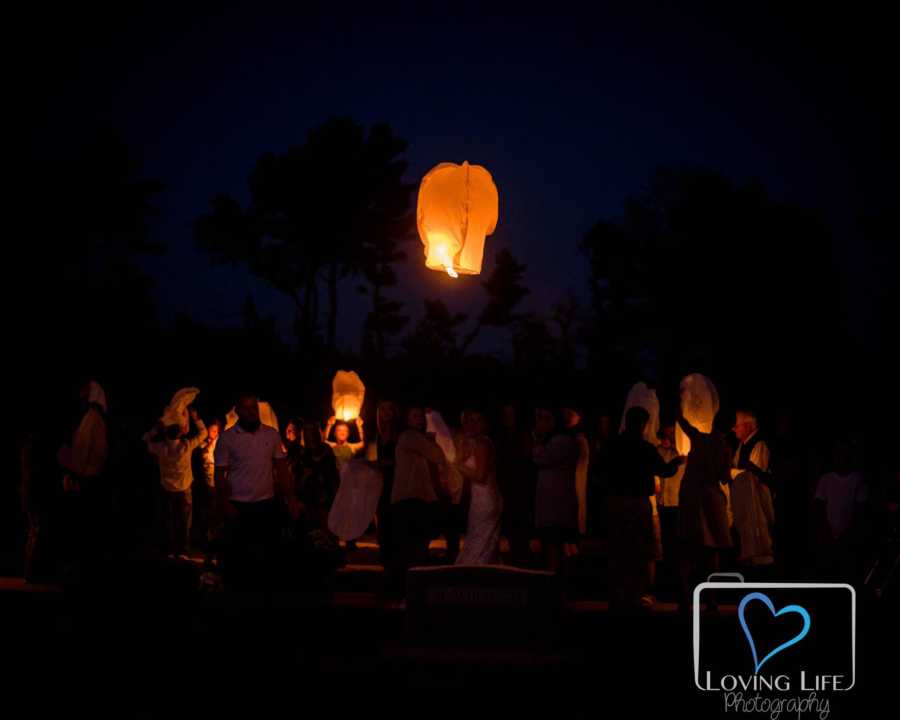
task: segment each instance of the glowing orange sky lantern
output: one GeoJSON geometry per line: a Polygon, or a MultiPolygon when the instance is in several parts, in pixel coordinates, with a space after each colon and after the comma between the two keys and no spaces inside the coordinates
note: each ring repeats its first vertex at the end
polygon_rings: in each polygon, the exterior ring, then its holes
{"type": "Polygon", "coordinates": [[[417,207],[417,224],[420,237],[425,247],[426,268],[447,272],[452,278],[462,274],[480,274],[482,265],[485,237],[494,232],[498,220],[499,196],[491,175],[483,166],[464,164],[441,163],[430,170],[420,182],[417,207]]]}
{"type": "Polygon", "coordinates": [[[356,372],[339,370],[334,377],[332,385],[333,389],[332,403],[335,417],[341,420],[349,421],[359,417],[364,399],[365,387],[356,372]]]}

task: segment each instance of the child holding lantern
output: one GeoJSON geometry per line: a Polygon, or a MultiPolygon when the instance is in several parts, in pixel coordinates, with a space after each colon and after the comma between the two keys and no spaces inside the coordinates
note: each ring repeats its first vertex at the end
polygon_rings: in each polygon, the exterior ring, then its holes
{"type": "Polygon", "coordinates": [[[324,433],[325,442],[332,448],[336,459],[339,472],[343,469],[344,465],[365,447],[365,441],[363,427],[363,421],[361,417],[357,417],[354,422],[358,432],[358,442],[349,442],[350,426],[346,420],[337,420],[335,416],[331,416],[328,421],[324,433]],[[329,439],[333,428],[334,434],[334,441],[329,439]]]}

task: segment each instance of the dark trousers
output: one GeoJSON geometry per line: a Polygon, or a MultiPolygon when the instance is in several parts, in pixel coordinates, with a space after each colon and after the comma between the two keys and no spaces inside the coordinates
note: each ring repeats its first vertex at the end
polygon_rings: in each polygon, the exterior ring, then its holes
{"type": "Polygon", "coordinates": [[[167,553],[177,555],[186,554],[190,545],[190,537],[192,522],[193,499],[191,487],[184,491],[176,492],[163,489],[163,520],[165,531],[165,541],[167,553]]]}
{"type": "Polygon", "coordinates": [[[671,507],[661,506],[659,509],[659,514],[663,552],[663,559],[666,572],[672,577],[666,579],[674,579],[677,565],[678,539],[678,507],[671,507]]]}
{"type": "Polygon", "coordinates": [[[256,590],[269,588],[274,577],[273,567],[279,539],[280,521],[277,502],[273,499],[247,503],[231,502],[237,516],[225,520],[224,529],[223,558],[223,580],[229,588],[244,590],[256,590]]]}
{"type": "Polygon", "coordinates": [[[111,535],[113,509],[111,488],[105,477],[76,478],[77,489],[66,493],[63,505],[66,545],[64,552],[66,582],[96,582],[102,579],[105,573],[108,547],[111,535]]]}
{"type": "Polygon", "coordinates": [[[652,510],[648,497],[609,496],[608,503],[610,604],[619,608],[637,607],[648,583],[648,565],[653,556],[654,544],[652,510]]]}
{"type": "Polygon", "coordinates": [[[193,512],[191,536],[191,546],[208,553],[211,538],[214,533],[214,505],[216,500],[215,489],[206,483],[206,482],[195,482],[192,488],[193,492],[193,512]]]}
{"type": "Polygon", "coordinates": [[[435,533],[434,504],[419,499],[407,499],[391,505],[391,565],[388,578],[389,586],[394,592],[403,592],[405,588],[406,572],[410,567],[429,564],[428,546],[435,533]]]}
{"type": "Polygon", "coordinates": [[[502,531],[509,544],[510,555],[509,560],[513,566],[522,567],[531,567],[534,563],[530,544],[535,532],[532,519],[533,513],[529,501],[511,494],[511,499],[508,505],[504,496],[503,520],[502,531]]]}

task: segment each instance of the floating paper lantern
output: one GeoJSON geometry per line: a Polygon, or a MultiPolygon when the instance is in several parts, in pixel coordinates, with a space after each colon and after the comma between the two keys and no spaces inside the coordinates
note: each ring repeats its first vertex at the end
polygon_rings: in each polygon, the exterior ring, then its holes
{"type": "Polygon", "coordinates": [[[646,383],[640,382],[632,387],[627,396],[620,425],[619,434],[623,433],[625,429],[625,418],[629,409],[636,406],[644,408],[648,412],[649,418],[644,431],[644,439],[654,445],[658,444],[659,417],[660,407],[656,391],[648,387],[646,383]]]}
{"type": "MultiPolygon", "coordinates": [[[[719,408],[719,397],[716,387],[708,378],[701,374],[692,374],[685,377],[680,384],[682,413],[687,422],[699,431],[708,434],[712,432],[714,420],[719,408]]],[[[680,455],[687,455],[690,450],[690,439],[683,433],[680,426],[676,426],[676,449],[680,455]]]]}
{"type": "Polygon", "coordinates": [[[417,221],[418,231],[425,248],[425,260],[427,268],[447,272],[452,278],[461,274],[480,274],[482,265],[485,237],[494,232],[498,218],[499,196],[491,175],[484,167],[464,162],[461,166],[453,163],[441,163],[430,170],[421,181],[417,205],[417,221]]]}
{"type": "Polygon", "coordinates": [[[181,426],[188,421],[188,415],[187,408],[193,403],[200,391],[198,388],[192,387],[183,388],[176,392],[169,404],[165,409],[161,418],[162,423],[166,426],[177,425],[181,426]]]}
{"type": "Polygon", "coordinates": [[[353,371],[345,371],[341,370],[335,374],[332,385],[333,389],[332,402],[335,417],[344,421],[349,421],[358,417],[364,401],[365,388],[359,376],[353,371]]]}

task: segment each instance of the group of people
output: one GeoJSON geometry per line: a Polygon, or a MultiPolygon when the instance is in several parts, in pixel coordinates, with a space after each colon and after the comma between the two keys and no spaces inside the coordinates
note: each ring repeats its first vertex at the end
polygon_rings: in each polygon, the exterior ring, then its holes
{"type": "MultiPolygon", "coordinates": [[[[515,404],[502,405],[494,428],[482,408],[465,408],[453,430],[433,408],[384,402],[377,405],[375,437],[367,438],[362,421],[291,419],[280,430],[262,419],[259,399],[252,393],[237,397],[231,423],[213,419],[206,425],[192,404],[174,421],[158,421],[142,440],[158,466],[165,555],[186,560],[192,548],[202,550],[208,570],[221,572],[227,586],[268,584],[284,560],[285,538],[313,551],[352,546],[357,537],[336,537],[331,520],[337,510],[369,514],[358,527],[375,531],[389,587],[401,593],[408,568],[433,562],[429,543],[443,535],[448,548],[442,562],[538,566],[557,573],[595,537],[608,552],[610,603],[623,608],[652,607],[657,562],[664,559],[675,572],[682,603],[687,604],[691,587],[726,562],[763,575],[815,530],[818,542],[839,571],[848,570],[867,497],[867,484],[854,466],[848,443],[838,443],[832,468],[811,487],[796,466],[796,449],[784,443],[769,444],[760,434],[756,414],[740,409],[729,434],[717,424],[710,433],[699,430],[680,414],[657,430],[646,407],[627,407],[617,434],[609,414],[600,413],[594,431],[589,433],[578,407],[537,406],[530,423],[515,404]],[[359,478],[379,484],[373,501],[354,496],[359,478]],[[690,451],[681,455],[675,433],[688,438],[690,451]]],[[[105,395],[95,381],[82,392],[83,414],[71,437],[50,462],[27,442],[22,453],[23,494],[28,520],[26,575],[37,554],[47,520],[34,477],[56,468],[76,522],[66,523],[81,557],[97,551],[108,501],[104,468],[108,451],[105,395]]]]}

